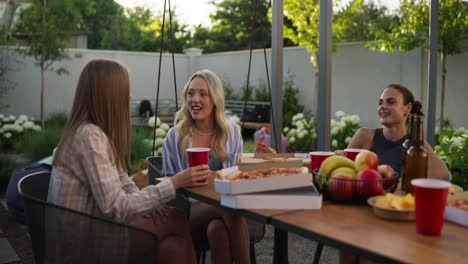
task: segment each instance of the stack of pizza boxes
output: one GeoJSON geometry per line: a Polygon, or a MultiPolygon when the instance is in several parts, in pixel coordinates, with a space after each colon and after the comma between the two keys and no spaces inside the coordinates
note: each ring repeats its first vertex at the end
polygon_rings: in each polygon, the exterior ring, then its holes
{"type": "Polygon", "coordinates": [[[244,155],[241,159],[237,166],[221,170],[216,172],[215,185],[215,191],[221,194],[221,205],[233,208],[244,209],[320,209],[322,204],[322,197],[313,184],[312,175],[309,171],[308,166],[304,166],[304,157],[295,157],[294,154],[260,154],[244,155]]]}

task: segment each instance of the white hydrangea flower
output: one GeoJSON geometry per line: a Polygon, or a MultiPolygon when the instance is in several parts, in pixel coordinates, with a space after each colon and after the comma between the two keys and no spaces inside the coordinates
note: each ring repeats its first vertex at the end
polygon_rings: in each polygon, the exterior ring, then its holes
{"type": "Polygon", "coordinates": [[[167,131],[171,128],[170,127],[167,123],[162,123],[159,128],[164,129],[166,131],[167,131]]]}
{"type": "Polygon", "coordinates": [[[292,129],[290,130],[288,135],[295,136],[297,132],[297,130],[296,129],[292,129]]]}
{"type": "Polygon", "coordinates": [[[15,121],[16,117],[13,115],[9,115],[8,119],[11,121],[15,121]]]}
{"type": "Polygon", "coordinates": [[[164,139],[159,137],[157,138],[156,138],[155,142],[155,146],[158,147],[162,146],[164,142],[164,139]]]}
{"type": "Polygon", "coordinates": [[[28,117],[25,115],[23,114],[19,116],[17,120],[22,122],[27,121],[28,121],[28,117]]]}
{"type": "Polygon", "coordinates": [[[288,128],[290,127],[286,127],[283,129],[283,133],[287,134],[290,129],[288,128]]]}
{"type": "Polygon", "coordinates": [[[289,137],[289,143],[293,143],[297,140],[296,139],[295,137],[289,137]]]}
{"type": "Polygon", "coordinates": [[[464,140],[464,138],[460,137],[453,137],[452,140],[453,143],[452,144],[457,147],[460,148],[462,147],[462,143],[464,140]]]}
{"type": "Polygon", "coordinates": [[[346,137],[345,142],[347,144],[349,144],[351,140],[351,137],[346,137]]]}
{"type": "Polygon", "coordinates": [[[299,138],[297,139],[303,139],[304,138],[304,134],[301,132],[302,133],[298,133],[297,137],[299,138]]]}
{"type": "Polygon", "coordinates": [[[238,124],[240,123],[240,118],[236,115],[231,115],[233,116],[229,117],[230,120],[238,124]]]}
{"type": "Polygon", "coordinates": [[[331,131],[331,135],[334,136],[338,134],[339,130],[340,129],[336,126],[332,128],[331,131]]]}
{"type": "Polygon", "coordinates": [[[360,117],[357,115],[352,115],[351,117],[351,121],[356,124],[358,124],[360,121],[360,117]]]}
{"type": "Polygon", "coordinates": [[[346,115],[347,114],[343,111],[342,110],[338,110],[335,114],[336,117],[339,118],[340,118],[346,115]]]}
{"type": "MultiPolygon", "coordinates": [[[[155,117],[153,116],[149,118],[148,121],[148,126],[150,127],[154,127],[155,125],[155,117]]],[[[159,116],[156,120],[156,127],[159,127],[161,123],[161,119],[160,121],[159,116]]]]}
{"type": "Polygon", "coordinates": [[[160,147],[158,149],[157,147],[156,153],[157,151],[158,155],[162,155],[163,151],[163,149],[164,148],[160,147]]]}
{"type": "Polygon", "coordinates": [[[41,127],[38,125],[34,125],[32,128],[33,130],[38,132],[41,131],[41,127]]]}
{"type": "Polygon", "coordinates": [[[166,131],[164,129],[158,128],[156,130],[156,136],[159,137],[164,138],[166,135],[166,131]]]}
{"type": "Polygon", "coordinates": [[[292,120],[293,122],[299,120],[299,119],[303,119],[304,118],[304,114],[303,113],[299,113],[295,115],[292,117],[292,120]]]}
{"type": "Polygon", "coordinates": [[[302,133],[304,136],[304,137],[308,135],[309,133],[309,131],[307,130],[303,130],[302,133]]]}
{"type": "Polygon", "coordinates": [[[0,113],[0,119],[3,119],[4,117],[4,115],[0,113]]]}
{"type": "Polygon", "coordinates": [[[8,139],[12,137],[12,133],[8,132],[4,134],[4,137],[8,139]]]}
{"type": "Polygon", "coordinates": [[[14,128],[16,132],[21,133],[25,130],[24,129],[21,125],[14,125],[14,128]]]}
{"type": "Polygon", "coordinates": [[[302,121],[297,121],[295,124],[298,130],[303,130],[304,129],[304,125],[302,121]]]}
{"type": "Polygon", "coordinates": [[[334,147],[337,147],[338,145],[338,141],[335,139],[333,139],[331,144],[333,148],[334,147]]]}
{"type": "Polygon", "coordinates": [[[27,130],[27,129],[31,129],[34,125],[34,123],[30,121],[27,121],[23,123],[23,128],[27,130]]]}

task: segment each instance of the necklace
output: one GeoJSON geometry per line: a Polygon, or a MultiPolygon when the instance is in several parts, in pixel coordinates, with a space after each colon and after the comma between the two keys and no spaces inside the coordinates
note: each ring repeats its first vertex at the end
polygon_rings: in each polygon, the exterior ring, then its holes
{"type": "Polygon", "coordinates": [[[212,135],[215,131],[215,129],[212,130],[208,133],[204,133],[199,131],[199,130],[194,127],[192,128],[200,135],[204,136],[208,136],[212,135]]]}

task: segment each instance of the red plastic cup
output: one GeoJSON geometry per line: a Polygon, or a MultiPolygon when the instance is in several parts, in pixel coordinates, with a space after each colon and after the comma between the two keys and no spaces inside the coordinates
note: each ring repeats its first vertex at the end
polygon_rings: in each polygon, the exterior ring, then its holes
{"type": "Polygon", "coordinates": [[[327,158],[334,155],[335,154],[334,152],[322,151],[315,151],[309,153],[311,161],[311,171],[313,171],[321,166],[322,162],[327,158]]]}
{"type": "Polygon", "coordinates": [[[433,179],[415,179],[411,181],[413,187],[415,198],[416,222],[416,229],[418,233],[425,235],[436,236],[440,236],[442,230],[444,213],[450,183],[446,181],[433,179]]]}
{"type": "Polygon", "coordinates": [[[209,155],[210,148],[187,148],[186,150],[188,159],[189,167],[192,167],[205,164],[208,165],[209,155]]]}
{"type": "Polygon", "coordinates": [[[350,149],[345,149],[344,151],[344,155],[348,158],[354,161],[357,155],[362,151],[363,151],[363,149],[349,148],[350,149]]]}

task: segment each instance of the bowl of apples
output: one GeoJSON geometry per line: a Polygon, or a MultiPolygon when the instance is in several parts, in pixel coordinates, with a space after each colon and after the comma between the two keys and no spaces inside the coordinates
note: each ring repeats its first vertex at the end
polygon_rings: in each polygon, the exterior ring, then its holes
{"type": "Polygon", "coordinates": [[[337,155],[326,158],[319,169],[313,172],[314,176],[314,182],[318,188],[326,198],[335,201],[345,203],[358,203],[365,204],[368,198],[388,192],[392,192],[396,189],[398,182],[398,174],[388,165],[379,165],[377,155],[371,151],[365,150],[359,153],[354,161],[346,157],[337,155]]]}

